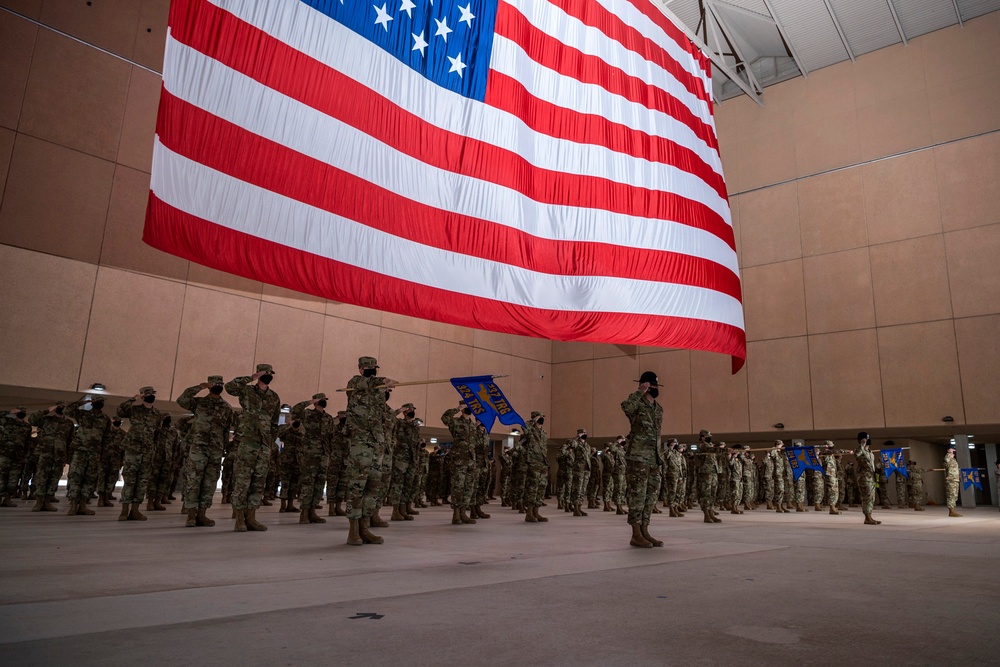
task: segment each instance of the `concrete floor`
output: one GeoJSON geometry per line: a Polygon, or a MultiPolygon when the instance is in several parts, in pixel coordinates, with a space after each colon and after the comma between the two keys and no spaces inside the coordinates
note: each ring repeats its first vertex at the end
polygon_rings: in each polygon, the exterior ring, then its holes
{"type": "Polygon", "coordinates": [[[697,510],[678,520],[655,516],[651,532],[667,542],[663,549],[631,549],[625,518],[598,511],[577,519],[547,506],[548,524],[529,524],[496,502],[487,507],[494,517],[473,526],[451,526],[448,508],[426,508],[416,520],[383,528],[384,546],[345,546],[347,519],[333,518],[325,525],[299,526],[296,516],[265,507],[259,515],[271,528],[265,533],[232,533],[228,506],[213,506],[214,528],[185,529],[177,504],[143,523],[115,521],[119,508],[99,509],[96,518],[32,512],[23,501],[18,509],[0,509],[0,663],[16,665],[258,665],[343,664],[362,661],[370,665],[445,665],[848,664],[857,660],[903,664],[996,664],[1000,658],[1000,512],[991,507],[965,511],[965,519],[948,519],[945,509],[877,511],[882,527],[863,526],[857,509],[843,515],[753,512],[706,526],[697,510]],[[381,614],[382,618],[351,618],[361,613],[381,614]]]}

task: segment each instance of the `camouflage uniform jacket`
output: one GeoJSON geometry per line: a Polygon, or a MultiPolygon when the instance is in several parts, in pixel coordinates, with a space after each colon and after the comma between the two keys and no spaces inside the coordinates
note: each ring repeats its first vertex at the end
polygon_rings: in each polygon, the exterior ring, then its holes
{"type": "Polygon", "coordinates": [[[154,445],[155,435],[162,422],[163,415],[158,409],[142,402],[136,404],[135,398],[129,398],[120,404],[116,413],[119,418],[129,419],[130,427],[125,438],[123,447],[125,452],[134,452],[151,451],[154,445]]]}
{"type": "Polygon", "coordinates": [[[837,466],[838,462],[833,454],[829,454],[824,457],[823,463],[824,467],[824,473],[832,484],[837,484],[839,478],[837,466]]]}
{"type": "Polygon", "coordinates": [[[120,461],[122,456],[124,443],[127,433],[124,429],[112,426],[108,433],[107,437],[103,443],[103,449],[101,453],[101,459],[108,462],[112,462],[120,461]]]}
{"type": "Polygon", "coordinates": [[[155,444],[156,452],[166,461],[173,461],[174,457],[179,454],[179,449],[180,433],[173,425],[165,427],[161,426],[156,433],[155,440],[155,444]]]}
{"type": "Polygon", "coordinates": [[[405,417],[397,420],[396,430],[397,448],[397,456],[401,456],[412,466],[416,465],[419,461],[420,433],[416,418],[410,419],[405,417]]]}
{"type": "Polygon", "coordinates": [[[946,473],[946,481],[951,482],[960,482],[960,469],[957,460],[953,457],[947,457],[944,462],[946,473]]]}
{"type": "Polygon", "coordinates": [[[478,438],[476,426],[476,422],[469,419],[455,417],[459,412],[459,408],[450,408],[443,413],[442,422],[448,427],[453,439],[453,443],[449,454],[453,462],[470,461],[475,461],[475,443],[478,438]]]}
{"type": "Polygon", "coordinates": [[[0,422],[0,455],[5,456],[15,461],[19,461],[23,459],[29,449],[32,431],[31,423],[21,420],[8,413],[0,422]]]}
{"type": "Polygon", "coordinates": [[[573,439],[571,446],[573,453],[573,470],[577,472],[588,471],[591,469],[590,450],[588,443],[578,437],[573,439]]]}
{"type": "Polygon", "coordinates": [[[102,443],[111,429],[111,419],[102,412],[80,409],[85,400],[78,400],[66,406],[63,413],[75,420],[77,424],[71,445],[72,450],[92,451],[99,454],[102,449],[102,443]]]}
{"type": "Polygon", "coordinates": [[[616,466],[614,444],[609,444],[603,451],[601,455],[604,473],[609,473],[614,471],[616,466]]]}
{"type": "Polygon", "coordinates": [[[362,439],[384,445],[391,439],[392,433],[387,428],[386,414],[387,406],[384,390],[375,388],[385,383],[385,378],[377,376],[367,377],[355,374],[348,382],[349,389],[347,411],[347,424],[352,439],[362,439]]]}
{"type": "Polygon", "coordinates": [[[281,406],[280,397],[272,390],[260,391],[255,384],[250,384],[252,378],[248,376],[240,376],[224,384],[226,392],[239,399],[242,410],[239,416],[236,434],[240,442],[255,441],[270,446],[276,438],[281,406]]]}
{"type": "Polygon", "coordinates": [[[43,409],[35,412],[28,416],[28,422],[37,428],[36,449],[38,454],[50,453],[65,456],[67,452],[67,448],[73,434],[74,422],[69,418],[43,409]]]}
{"type": "Polygon", "coordinates": [[[866,479],[872,479],[875,474],[875,466],[874,457],[871,451],[863,448],[860,445],[855,451],[855,455],[857,466],[857,473],[859,478],[866,479]]]}
{"type": "Polygon", "coordinates": [[[664,456],[660,439],[660,433],[662,425],[663,411],[662,406],[654,400],[651,404],[645,400],[643,391],[639,390],[631,394],[621,403],[621,407],[630,422],[630,430],[626,454],[626,459],[634,461],[640,461],[648,465],[661,466],[664,462],[664,456]]]}
{"type": "Polygon", "coordinates": [[[547,462],[546,451],[548,436],[544,429],[533,423],[527,426],[524,435],[520,438],[524,449],[524,457],[529,465],[542,466],[546,466],[547,462]]]}
{"type": "Polygon", "coordinates": [[[336,429],[338,425],[337,420],[326,411],[310,410],[305,408],[312,403],[309,399],[295,405],[291,411],[292,420],[299,420],[306,433],[298,446],[298,450],[307,456],[329,456],[332,452],[336,429]]]}
{"type": "Polygon", "coordinates": [[[203,397],[195,396],[201,389],[198,385],[185,389],[177,400],[178,405],[193,413],[190,424],[185,435],[188,446],[196,444],[209,447],[220,455],[224,452],[228,443],[230,430],[236,425],[236,413],[227,401],[220,396],[210,395],[203,397]]]}

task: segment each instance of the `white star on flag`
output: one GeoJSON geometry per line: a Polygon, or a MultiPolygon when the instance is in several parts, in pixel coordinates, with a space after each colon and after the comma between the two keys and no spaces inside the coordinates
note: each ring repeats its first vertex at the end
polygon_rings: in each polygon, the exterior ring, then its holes
{"type": "Polygon", "coordinates": [[[455,57],[446,57],[451,63],[451,68],[449,69],[449,73],[453,72],[457,72],[461,79],[463,75],[463,70],[468,66],[461,62],[461,52],[455,57]]]}
{"type": "Polygon", "coordinates": [[[459,6],[459,9],[462,15],[458,22],[466,22],[468,27],[471,28],[471,22],[475,17],[471,11],[471,1],[464,7],[459,6]]]}
{"type": "Polygon", "coordinates": [[[437,31],[434,36],[442,36],[445,42],[447,42],[447,37],[449,33],[453,32],[453,30],[447,26],[447,16],[443,20],[439,20],[435,18],[434,20],[437,25],[437,31]]]}
{"type": "Polygon", "coordinates": [[[378,15],[375,24],[381,24],[387,33],[388,30],[388,22],[394,19],[386,12],[386,3],[384,3],[381,8],[373,5],[373,7],[376,11],[378,15]]]}
{"type": "Polygon", "coordinates": [[[428,44],[424,39],[424,33],[423,31],[418,35],[412,32],[411,35],[414,40],[414,45],[411,50],[419,50],[422,56],[426,56],[425,51],[428,45],[428,44]]]}
{"type": "Polygon", "coordinates": [[[417,6],[410,0],[402,0],[401,6],[399,10],[401,12],[405,11],[410,19],[412,19],[412,10],[417,6]]]}

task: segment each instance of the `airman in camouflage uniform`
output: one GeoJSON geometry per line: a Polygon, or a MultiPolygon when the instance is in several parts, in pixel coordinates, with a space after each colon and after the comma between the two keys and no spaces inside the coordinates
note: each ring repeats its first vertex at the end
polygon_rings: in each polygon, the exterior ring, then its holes
{"type": "Polygon", "coordinates": [[[541,516],[538,512],[543,503],[543,499],[548,479],[548,467],[546,453],[548,434],[542,427],[545,415],[538,411],[532,411],[524,432],[519,439],[526,470],[524,498],[525,522],[547,522],[549,518],[541,516]]]}
{"type": "MultiPolygon", "coordinates": [[[[294,501],[299,495],[300,489],[297,459],[297,452],[305,433],[302,422],[297,419],[279,426],[277,436],[282,444],[280,455],[280,468],[281,472],[279,497],[280,501],[279,512],[301,512],[300,508],[294,506],[294,501]]],[[[333,512],[333,504],[331,500],[330,509],[333,512]]]]}
{"type": "Polygon", "coordinates": [[[153,406],[157,394],[153,387],[147,386],[140,389],[137,395],[124,401],[118,406],[116,414],[120,418],[129,420],[130,426],[124,441],[124,461],[122,473],[124,484],[121,498],[122,510],[118,521],[133,520],[145,521],[147,517],[139,512],[139,505],[146,495],[157,431],[162,424],[163,414],[153,406]]]}
{"type": "Polygon", "coordinates": [[[664,506],[668,508],[670,517],[679,517],[683,514],[679,511],[677,500],[681,483],[681,469],[683,458],[680,452],[680,445],[676,439],[667,440],[666,453],[666,461],[664,467],[663,489],[662,493],[664,506]]]}
{"type": "Polygon", "coordinates": [[[149,477],[147,484],[146,505],[147,511],[162,511],[166,509],[161,502],[168,495],[173,467],[173,458],[179,447],[180,434],[173,426],[171,415],[165,415],[157,432],[151,458],[149,477]]]}
{"type": "Polygon", "coordinates": [[[916,511],[925,511],[923,504],[924,493],[922,476],[925,470],[917,465],[916,461],[909,460],[907,468],[910,482],[910,487],[908,496],[910,501],[910,506],[916,511]]]}
{"type": "Polygon", "coordinates": [[[476,426],[471,417],[471,410],[460,402],[460,407],[447,409],[442,416],[442,422],[448,427],[453,440],[452,448],[448,454],[451,490],[451,503],[453,511],[452,525],[475,524],[477,519],[466,514],[471,506],[471,495],[476,470],[475,449],[478,436],[476,426]]]}
{"type": "Polygon", "coordinates": [[[377,361],[374,357],[362,356],[358,362],[359,374],[352,377],[348,384],[347,428],[350,435],[350,449],[345,464],[345,474],[348,480],[346,513],[349,520],[349,533],[347,543],[354,546],[383,543],[383,538],[371,533],[369,529],[371,518],[376,511],[388,441],[392,436],[386,416],[392,414],[387,405],[386,389],[390,389],[398,383],[394,380],[377,375],[377,361]]]}
{"type": "Polygon", "coordinates": [[[748,511],[756,509],[756,498],[758,490],[756,482],[757,476],[756,464],[753,454],[749,453],[745,445],[742,452],[739,456],[743,466],[743,482],[744,492],[743,499],[744,509],[748,511]]]}
{"type": "Polygon", "coordinates": [[[775,440],[774,445],[768,455],[772,459],[773,469],[773,487],[774,491],[773,502],[773,509],[779,513],[787,513],[790,511],[785,507],[786,491],[786,483],[785,468],[789,465],[784,450],[784,443],[780,440],[775,440]]]}
{"type": "Polygon", "coordinates": [[[558,468],[557,473],[557,500],[558,508],[563,509],[566,513],[572,511],[572,470],[574,463],[574,454],[572,444],[573,440],[568,440],[561,446],[559,454],[556,456],[558,468]]]}
{"type": "MultiPolygon", "coordinates": [[[[587,434],[586,429],[577,429],[577,436],[571,443],[572,457],[572,471],[571,475],[572,485],[570,500],[573,510],[573,516],[589,516],[582,508],[582,504],[586,496],[587,485],[591,470],[591,464],[590,449],[587,443],[587,434]]],[[[658,487],[653,490],[654,494],[658,492],[658,487]]]]}
{"type": "Polygon", "coordinates": [[[420,421],[416,417],[415,406],[411,403],[406,403],[396,410],[397,420],[395,429],[396,445],[396,454],[393,460],[393,473],[387,501],[393,507],[391,521],[414,520],[414,513],[411,506],[413,490],[417,474],[418,450],[420,446],[420,421]],[[398,417],[402,412],[402,418],[398,417]]]}
{"type": "Polygon", "coordinates": [[[597,497],[600,491],[603,472],[601,469],[601,461],[596,449],[590,446],[590,473],[587,485],[587,493],[588,509],[598,509],[597,497]]]}
{"type": "Polygon", "coordinates": [[[720,467],[720,459],[724,458],[723,447],[724,443],[713,444],[711,432],[702,429],[699,436],[699,445],[696,460],[699,460],[698,475],[698,501],[703,513],[705,523],[719,523],[721,520],[714,508],[717,488],[719,483],[718,474],[720,467]]]}
{"type": "Polygon", "coordinates": [[[64,414],[65,404],[60,401],[50,408],[35,411],[28,418],[28,422],[37,429],[37,445],[38,461],[32,482],[35,488],[36,503],[31,511],[57,511],[51,504],[53,493],[52,489],[56,487],[62,472],[62,467],[67,455],[67,450],[73,434],[74,422],[64,414]]]}
{"type": "Polygon", "coordinates": [[[872,515],[875,499],[875,478],[876,472],[874,456],[870,450],[870,436],[865,432],[859,432],[857,439],[859,445],[855,451],[855,457],[857,465],[858,482],[862,508],[865,517],[864,524],[869,525],[878,525],[882,522],[873,519],[872,515]]]}
{"type": "Polygon", "coordinates": [[[272,446],[276,439],[281,407],[280,397],[269,387],[275,373],[270,364],[257,364],[255,375],[237,377],[225,384],[226,392],[239,399],[242,410],[239,416],[236,437],[237,443],[232,504],[236,520],[234,530],[238,532],[264,531],[268,528],[256,520],[255,512],[263,502],[272,446]]]}
{"type": "Polygon", "coordinates": [[[766,502],[766,509],[771,510],[775,509],[775,505],[774,501],[775,495],[775,463],[778,459],[775,448],[772,448],[765,456],[763,465],[764,479],[764,498],[766,502]]]}
{"type": "Polygon", "coordinates": [[[601,454],[601,462],[603,493],[603,511],[609,512],[613,510],[611,504],[613,500],[615,492],[615,460],[614,449],[616,442],[615,440],[607,442],[601,454]]]}
{"type": "Polygon", "coordinates": [[[18,495],[18,484],[26,451],[30,445],[32,431],[32,427],[26,420],[27,412],[25,408],[19,407],[13,411],[5,414],[0,422],[0,507],[17,507],[12,498],[18,495]]]}
{"type": "Polygon", "coordinates": [[[430,453],[426,448],[426,442],[422,439],[418,451],[418,465],[417,476],[414,483],[414,492],[413,496],[414,507],[423,508],[427,507],[424,501],[429,470],[430,453]]]}
{"type": "Polygon", "coordinates": [[[633,532],[630,545],[640,547],[661,547],[663,542],[655,539],[649,534],[648,527],[660,482],[660,470],[665,458],[660,437],[664,408],[655,400],[658,396],[658,381],[655,373],[646,370],[640,377],[638,389],[623,400],[621,407],[631,425],[626,450],[628,497],[628,520],[633,532]]]}
{"type": "Polygon", "coordinates": [[[737,444],[734,449],[730,450],[728,458],[728,465],[730,473],[730,492],[729,496],[730,510],[731,514],[741,514],[743,513],[739,508],[740,503],[744,501],[743,462],[741,454],[743,447],[737,444]]]}
{"type": "MultiPolygon", "coordinates": [[[[179,435],[177,445],[173,456],[171,478],[167,496],[161,499],[161,504],[168,504],[177,499],[174,495],[177,491],[178,486],[182,485],[183,469],[189,453],[190,446],[187,438],[193,419],[193,415],[186,415],[175,420],[174,425],[179,435]]],[[[186,511],[181,505],[181,513],[185,515],[186,511]]]]}
{"type": "Polygon", "coordinates": [[[511,509],[519,511],[519,513],[526,513],[524,502],[525,489],[527,473],[527,466],[524,449],[519,440],[514,443],[510,452],[511,464],[511,509]]]}
{"type": "Polygon", "coordinates": [[[206,382],[185,389],[177,400],[178,405],[194,414],[186,434],[188,453],[184,463],[182,501],[187,514],[186,527],[214,526],[215,522],[206,516],[207,509],[212,505],[220,472],[221,459],[228,443],[230,431],[236,424],[235,410],[220,396],[224,388],[222,375],[209,375],[206,382]],[[196,395],[204,389],[209,389],[209,394],[203,398],[196,395]]]}
{"type": "Polygon", "coordinates": [[[946,452],[944,461],[945,469],[945,477],[946,505],[949,510],[949,517],[961,517],[964,516],[956,511],[956,507],[959,494],[960,484],[960,468],[955,457],[955,449],[952,445],[946,452]]]}
{"type": "Polygon", "coordinates": [[[443,468],[442,453],[438,445],[435,445],[433,451],[428,454],[428,468],[427,477],[425,485],[425,491],[430,506],[439,506],[441,497],[441,478],[443,474],[443,468]]]}
{"type": "Polygon", "coordinates": [[[300,503],[299,524],[326,523],[326,519],[316,515],[316,507],[321,504],[329,461],[337,426],[337,420],[325,410],[329,400],[323,392],[312,395],[312,399],[299,402],[291,410],[291,418],[300,422],[305,433],[296,448],[296,465],[299,475],[300,503]]]}
{"type": "Polygon", "coordinates": [[[838,508],[837,503],[839,496],[839,472],[837,466],[837,460],[833,450],[833,444],[830,440],[825,443],[825,449],[823,461],[824,463],[826,499],[829,505],[829,513],[836,515],[842,514],[838,508]]]}
{"type": "Polygon", "coordinates": [[[488,477],[490,468],[489,453],[492,447],[492,442],[488,432],[481,422],[477,422],[476,426],[475,451],[475,457],[476,467],[471,480],[470,503],[470,516],[479,519],[489,519],[491,515],[483,511],[481,506],[487,502],[488,477]]]}
{"type": "Polygon", "coordinates": [[[336,416],[337,420],[327,477],[327,490],[328,516],[347,516],[342,506],[346,498],[347,488],[347,479],[344,473],[346,468],[346,462],[349,452],[349,437],[347,427],[347,411],[339,411],[336,416]]]}
{"type": "Polygon", "coordinates": [[[114,507],[114,490],[119,478],[119,474],[123,464],[124,442],[127,433],[122,427],[122,420],[116,417],[111,422],[111,427],[103,443],[103,448],[99,460],[100,467],[97,484],[99,500],[98,507],[114,507]]]}
{"type": "Polygon", "coordinates": [[[718,442],[719,450],[717,453],[716,460],[718,471],[718,481],[715,499],[715,506],[726,510],[730,509],[730,492],[729,481],[730,473],[728,463],[730,451],[725,442],[718,442]]]}
{"type": "Polygon", "coordinates": [[[501,452],[500,457],[500,464],[501,468],[500,475],[500,484],[501,506],[504,507],[510,506],[511,500],[510,495],[511,483],[511,467],[512,463],[510,453],[511,447],[505,446],[501,452]]]}
{"type": "Polygon", "coordinates": [[[64,414],[77,422],[70,448],[72,452],[68,474],[67,495],[69,502],[68,515],[95,515],[94,511],[87,506],[96,487],[99,474],[99,463],[104,441],[111,429],[111,420],[103,412],[105,401],[101,398],[92,399],[84,397],[66,406],[64,414]],[[81,409],[89,402],[90,410],[81,409]]]}

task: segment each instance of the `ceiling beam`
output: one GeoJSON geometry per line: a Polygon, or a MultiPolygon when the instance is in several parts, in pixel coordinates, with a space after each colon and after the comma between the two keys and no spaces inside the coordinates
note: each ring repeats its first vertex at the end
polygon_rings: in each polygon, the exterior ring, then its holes
{"type": "MultiPolygon", "coordinates": [[[[706,4],[708,8],[722,32],[724,37],[729,45],[736,54],[736,58],[742,62],[745,71],[750,84],[757,91],[762,92],[763,88],[757,79],[751,67],[751,64],[737,44],[733,31],[727,23],[723,21],[715,6],[713,0],[706,0],[706,4]]],[[[721,53],[721,44],[719,44],[720,48],[721,53]]]]}
{"type": "Polygon", "coordinates": [[[789,37],[783,25],[771,3],[771,0],[763,0],[764,4],[771,16],[771,18],[778,30],[783,40],[798,68],[804,78],[808,78],[808,70],[804,65],[792,41],[789,37]]]}
{"type": "Polygon", "coordinates": [[[960,26],[965,26],[962,18],[961,13],[957,0],[951,0],[960,26]]]}
{"type": "Polygon", "coordinates": [[[825,5],[844,46],[847,53],[852,62],[856,61],[855,57],[840,23],[829,1],[830,0],[823,0],[825,5]]]}
{"type": "Polygon", "coordinates": [[[888,6],[900,37],[904,46],[908,45],[908,41],[896,11],[892,0],[886,0],[888,6]]]}

